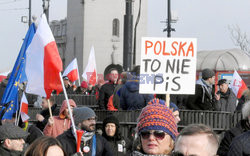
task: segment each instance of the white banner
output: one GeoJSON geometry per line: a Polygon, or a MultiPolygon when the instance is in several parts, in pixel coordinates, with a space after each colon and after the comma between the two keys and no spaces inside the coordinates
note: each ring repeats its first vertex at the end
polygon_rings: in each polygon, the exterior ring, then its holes
{"type": "Polygon", "coordinates": [[[141,58],[140,81],[140,93],[150,94],[154,93],[159,94],[195,94],[196,69],[197,45],[197,40],[194,38],[160,38],[146,37],[142,38],[141,47],[141,58]]]}

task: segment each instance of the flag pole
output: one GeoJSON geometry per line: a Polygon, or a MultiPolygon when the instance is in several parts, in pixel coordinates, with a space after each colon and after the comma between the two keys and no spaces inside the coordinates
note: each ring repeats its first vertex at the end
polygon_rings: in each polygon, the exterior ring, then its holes
{"type": "Polygon", "coordinates": [[[53,117],[50,103],[50,99],[47,99],[48,105],[50,115],[51,119],[53,117]]]}
{"type": "Polygon", "coordinates": [[[18,121],[19,121],[21,115],[22,101],[21,99],[20,108],[19,106],[19,111],[18,118],[14,119],[16,120],[15,123],[16,127],[18,125],[18,121]]]}
{"type": "Polygon", "coordinates": [[[72,113],[72,111],[70,111],[71,109],[69,102],[67,93],[64,85],[61,72],[59,72],[59,75],[63,90],[67,104],[69,112],[69,113],[71,120],[72,125],[74,134],[76,141],[77,141],[76,129],[75,126],[74,119],[72,113]]]}
{"type": "Polygon", "coordinates": [[[166,94],[166,101],[167,107],[170,107],[170,94],[166,94]]]}
{"type": "Polygon", "coordinates": [[[80,82],[80,78],[78,66],[78,62],[77,64],[77,69],[78,75],[78,79],[79,87],[81,85],[80,82]]]}
{"type": "Polygon", "coordinates": [[[18,117],[17,115],[18,109],[16,112],[15,125],[18,126],[18,122],[20,118],[21,110],[21,105],[20,105],[18,117]]]}

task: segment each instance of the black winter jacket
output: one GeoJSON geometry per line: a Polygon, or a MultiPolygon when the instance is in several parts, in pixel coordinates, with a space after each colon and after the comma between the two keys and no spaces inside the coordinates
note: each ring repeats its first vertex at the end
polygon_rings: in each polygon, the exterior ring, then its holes
{"type": "Polygon", "coordinates": [[[250,125],[248,121],[249,120],[241,120],[241,121],[237,123],[237,125],[233,128],[232,128],[225,133],[223,139],[221,141],[220,145],[218,149],[217,154],[221,156],[227,156],[227,154],[229,150],[230,145],[232,142],[233,138],[234,138],[249,130],[250,130],[250,125]]]}
{"type": "Polygon", "coordinates": [[[237,137],[233,139],[232,143],[231,143],[229,151],[227,155],[230,156],[249,156],[250,154],[250,131],[248,131],[244,133],[239,136],[237,136],[237,137]]]}
{"type": "Polygon", "coordinates": [[[124,156],[128,155],[131,151],[132,147],[131,141],[128,139],[115,140],[114,137],[106,137],[107,140],[110,145],[112,152],[114,156],[124,156]]]}
{"type": "Polygon", "coordinates": [[[104,84],[101,88],[99,92],[99,97],[98,101],[99,109],[104,110],[104,109],[107,110],[107,107],[108,101],[110,97],[113,93],[115,88],[117,85],[111,82],[104,84]]]}
{"type": "MultiPolygon", "coordinates": [[[[49,116],[50,118],[49,109],[44,109],[46,110],[42,110],[40,113],[44,118],[44,120],[42,122],[38,121],[37,120],[36,125],[42,132],[45,127],[48,121],[49,116]]],[[[57,108],[57,104],[53,104],[52,108],[51,106],[52,115],[55,116],[59,115],[59,109],[57,108]]]]}
{"type": "MultiPolygon", "coordinates": [[[[71,128],[65,132],[57,137],[58,141],[59,140],[68,156],[72,156],[71,155],[76,153],[76,142],[75,138],[72,133],[72,129],[71,128]]],[[[96,135],[96,156],[113,156],[110,146],[107,141],[106,139],[101,136],[97,134],[96,135]]],[[[89,151],[86,155],[85,153],[84,156],[91,156],[91,152],[92,146],[90,146],[90,153],[89,151]]],[[[92,139],[86,143],[88,143],[90,145],[92,145],[92,139]]]]}
{"type": "Polygon", "coordinates": [[[7,149],[2,146],[0,146],[0,156],[22,156],[23,154],[23,152],[15,151],[11,151],[7,149]]]}
{"type": "Polygon", "coordinates": [[[215,100],[214,97],[214,86],[212,89],[211,93],[208,91],[207,86],[204,81],[204,80],[201,79],[197,81],[195,89],[195,95],[190,95],[188,98],[187,104],[187,108],[193,110],[208,110],[213,111],[214,109],[215,100]]]}

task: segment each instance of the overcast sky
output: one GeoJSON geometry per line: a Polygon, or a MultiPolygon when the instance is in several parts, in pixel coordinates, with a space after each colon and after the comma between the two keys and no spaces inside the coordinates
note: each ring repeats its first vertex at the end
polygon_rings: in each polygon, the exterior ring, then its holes
{"type": "MultiPolygon", "coordinates": [[[[172,37],[197,38],[198,50],[207,50],[226,49],[235,48],[229,32],[228,26],[237,25],[241,28],[242,32],[246,32],[250,37],[250,8],[250,1],[244,0],[240,1],[234,0],[211,0],[207,1],[201,0],[172,0],[171,3],[172,14],[179,18],[178,19],[177,23],[172,24],[172,27],[176,29],[176,32],[172,32],[172,37]]],[[[21,22],[21,16],[28,16],[28,0],[0,0],[0,17],[1,21],[0,30],[0,45],[1,49],[0,56],[0,72],[11,70],[15,61],[25,35],[29,25],[21,22]]],[[[155,37],[163,37],[168,35],[162,32],[166,25],[163,21],[167,19],[167,0],[148,0],[148,36],[155,37]]],[[[67,0],[50,0],[50,21],[64,19],[67,13],[67,0]]],[[[42,0],[32,0],[32,15],[40,16],[42,12],[42,0]]],[[[146,0],[142,0],[142,4],[146,2],[146,0]]]]}

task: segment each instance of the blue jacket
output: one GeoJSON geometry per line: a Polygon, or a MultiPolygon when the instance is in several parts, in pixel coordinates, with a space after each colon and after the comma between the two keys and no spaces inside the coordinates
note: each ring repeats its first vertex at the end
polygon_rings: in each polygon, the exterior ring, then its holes
{"type": "Polygon", "coordinates": [[[134,110],[141,109],[146,106],[149,101],[154,98],[152,94],[139,94],[139,81],[137,80],[128,80],[119,91],[120,97],[120,105],[123,110],[134,110]]]}

